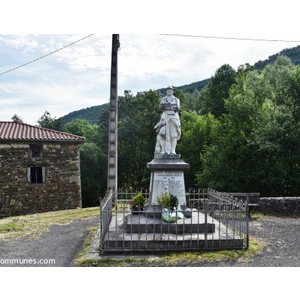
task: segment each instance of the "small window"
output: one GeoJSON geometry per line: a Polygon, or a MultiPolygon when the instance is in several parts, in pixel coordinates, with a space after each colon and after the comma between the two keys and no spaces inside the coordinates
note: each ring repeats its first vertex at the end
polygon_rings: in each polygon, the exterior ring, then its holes
{"type": "Polygon", "coordinates": [[[30,147],[31,153],[31,157],[34,158],[38,158],[42,157],[42,146],[40,145],[31,145],[30,147]]]}
{"type": "Polygon", "coordinates": [[[29,167],[28,170],[28,182],[30,182],[32,184],[42,184],[44,182],[45,174],[45,169],[42,167],[29,167]]]}

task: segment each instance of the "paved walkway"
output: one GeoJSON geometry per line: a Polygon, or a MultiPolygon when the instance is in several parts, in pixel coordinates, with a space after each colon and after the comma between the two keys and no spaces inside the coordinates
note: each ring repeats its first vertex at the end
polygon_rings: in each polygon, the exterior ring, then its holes
{"type": "Polygon", "coordinates": [[[99,225],[99,217],[95,218],[91,219],[78,220],[66,225],[52,225],[49,231],[38,238],[39,239],[31,240],[21,239],[5,241],[0,241],[0,260],[14,259],[18,260],[18,264],[0,264],[0,267],[9,266],[14,266],[19,267],[23,266],[27,267],[31,266],[36,267],[59,267],[74,266],[73,261],[82,250],[83,242],[88,234],[87,227],[99,225]],[[48,260],[55,260],[54,264],[48,260]]]}

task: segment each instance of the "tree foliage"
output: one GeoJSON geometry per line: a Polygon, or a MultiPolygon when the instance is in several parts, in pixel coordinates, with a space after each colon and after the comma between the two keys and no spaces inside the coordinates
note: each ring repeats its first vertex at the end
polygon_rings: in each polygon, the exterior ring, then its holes
{"type": "Polygon", "coordinates": [[[76,135],[83,136],[87,139],[86,143],[80,146],[80,162],[81,174],[82,196],[83,207],[95,206],[99,205],[100,197],[104,197],[106,189],[107,157],[103,145],[100,144],[100,137],[98,127],[99,126],[90,124],[87,120],[79,119],[75,119],[66,125],[66,130],[71,133],[76,135]]]}
{"type": "Polygon", "coordinates": [[[119,151],[118,176],[119,180],[119,186],[123,186],[144,187],[149,185],[150,176],[150,172],[147,168],[147,163],[153,159],[156,137],[156,133],[154,129],[155,124],[159,121],[159,113],[158,109],[159,105],[160,97],[158,92],[151,90],[147,92],[139,93],[134,97],[129,91],[123,97],[119,97],[119,137],[118,141],[119,151]]]}
{"type": "Polygon", "coordinates": [[[22,122],[24,121],[20,118],[22,117],[20,117],[16,114],[14,114],[11,119],[16,122],[24,123],[22,122]]]}
{"type": "Polygon", "coordinates": [[[218,129],[214,144],[202,155],[203,168],[198,174],[198,183],[210,186],[217,189],[229,191],[258,191],[263,195],[273,196],[286,195],[296,195],[300,193],[299,179],[300,175],[300,154],[298,150],[300,146],[299,107],[299,67],[295,67],[288,58],[282,56],[277,58],[274,64],[268,66],[262,71],[253,70],[246,72],[241,72],[236,79],[236,83],[232,85],[229,96],[225,105],[227,112],[223,117],[221,124],[218,129]]]}
{"type": "Polygon", "coordinates": [[[74,119],[74,120],[67,124],[66,126],[66,130],[71,133],[79,136],[83,136],[90,142],[92,142],[97,143],[99,138],[98,135],[99,135],[98,131],[98,127],[99,126],[90,124],[87,120],[83,119],[74,119]]]}
{"type": "Polygon", "coordinates": [[[235,71],[230,65],[226,64],[218,69],[215,74],[210,80],[206,87],[204,87],[200,94],[200,98],[201,108],[200,110],[201,114],[205,114],[210,113],[217,117],[221,116],[225,112],[224,107],[225,99],[227,99],[229,95],[229,90],[234,82],[235,78],[235,71]]]}
{"type": "MultiPolygon", "coordinates": [[[[205,88],[187,93],[179,89],[175,89],[175,94],[181,101],[181,109],[180,116],[182,128],[182,135],[176,150],[191,167],[185,176],[186,186],[208,187],[229,192],[259,192],[264,196],[294,196],[300,193],[300,66],[295,66],[287,57],[279,56],[274,62],[262,70],[258,70],[248,64],[239,67],[236,72],[230,65],[223,65],[218,69],[205,88]]],[[[154,127],[160,118],[159,106],[160,92],[151,90],[134,95],[129,91],[125,91],[124,95],[119,97],[118,180],[120,187],[149,187],[150,173],[146,164],[153,159],[156,137],[154,127]]],[[[47,112],[38,120],[41,127],[57,129],[63,128],[69,132],[87,137],[87,142],[80,147],[81,159],[83,206],[98,205],[100,196],[104,196],[106,185],[108,141],[108,104],[100,112],[98,125],[93,125],[85,120],[76,119],[64,126],[47,112]]]]}
{"type": "Polygon", "coordinates": [[[87,142],[80,147],[80,154],[81,162],[80,160],[81,174],[82,196],[83,203],[83,207],[98,206],[100,202],[100,197],[105,195],[106,188],[106,174],[107,158],[102,150],[96,143],[92,142],[87,142]]]}
{"type": "Polygon", "coordinates": [[[39,118],[37,122],[40,127],[45,128],[61,131],[65,131],[65,129],[64,122],[61,120],[63,119],[57,119],[56,117],[52,117],[50,113],[51,112],[45,111],[43,115],[39,118]]]}
{"type": "Polygon", "coordinates": [[[202,162],[200,159],[201,155],[205,150],[205,149],[211,145],[215,136],[215,132],[219,125],[219,121],[211,114],[205,115],[200,115],[193,111],[182,111],[181,116],[182,135],[181,139],[178,143],[177,152],[181,154],[182,158],[185,161],[190,164],[190,169],[185,175],[185,180],[186,186],[191,187],[197,186],[197,183],[195,175],[202,167],[202,162]]]}

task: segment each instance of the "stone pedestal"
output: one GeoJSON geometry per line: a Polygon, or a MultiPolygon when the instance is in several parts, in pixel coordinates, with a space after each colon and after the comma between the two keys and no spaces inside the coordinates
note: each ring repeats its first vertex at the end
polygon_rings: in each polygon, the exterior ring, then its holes
{"type": "Polygon", "coordinates": [[[161,198],[162,194],[169,193],[177,197],[180,205],[186,204],[185,186],[184,177],[184,172],[190,168],[190,165],[181,160],[179,155],[165,155],[157,158],[157,157],[147,164],[147,167],[151,170],[150,189],[150,196],[147,205],[148,207],[157,205],[157,198],[161,198]]]}
{"type": "Polygon", "coordinates": [[[206,233],[215,233],[215,225],[214,220],[210,217],[207,218],[207,222],[205,224],[205,215],[198,211],[193,211],[191,218],[187,219],[178,219],[176,223],[166,223],[162,221],[160,217],[155,218],[151,217],[149,218],[147,212],[143,212],[137,215],[128,215],[126,222],[126,233],[145,233],[152,234],[150,233],[173,234],[183,234],[206,233]]]}

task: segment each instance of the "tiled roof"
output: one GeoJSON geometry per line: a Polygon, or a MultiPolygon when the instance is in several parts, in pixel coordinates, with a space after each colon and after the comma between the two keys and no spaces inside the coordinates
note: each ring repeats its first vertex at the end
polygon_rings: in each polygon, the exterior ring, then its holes
{"type": "Polygon", "coordinates": [[[54,130],[43,128],[22,123],[18,122],[0,122],[0,141],[62,141],[75,142],[82,143],[86,141],[84,137],[71,134],[54,130]]]}

